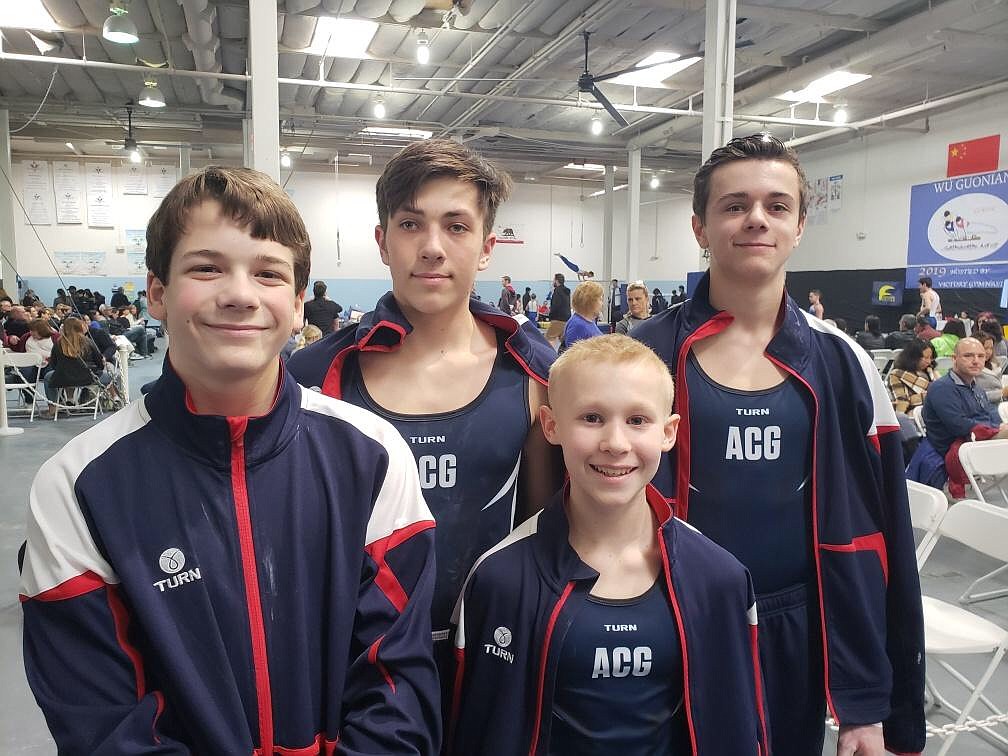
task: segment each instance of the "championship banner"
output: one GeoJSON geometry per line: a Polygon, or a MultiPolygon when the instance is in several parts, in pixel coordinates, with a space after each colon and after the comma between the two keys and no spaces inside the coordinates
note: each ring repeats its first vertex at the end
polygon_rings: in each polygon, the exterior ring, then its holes
{"type": "Polygon", "coordinates": [[[909,234],[906,276],[906,288],[916,288],[920,277],[932,277],[934,288],[1001,288],[1008,273],[1008,170],[957,177],[911,187],[909,234]]]}

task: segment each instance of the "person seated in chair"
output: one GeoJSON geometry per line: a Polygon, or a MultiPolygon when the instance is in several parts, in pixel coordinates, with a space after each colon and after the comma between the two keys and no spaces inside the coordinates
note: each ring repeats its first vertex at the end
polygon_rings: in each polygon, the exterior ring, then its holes
{"type": "Polygon", "coordinates": [[[46,397],[50,404],[43,416],[52,418],[59,388],[86,386],[97,384],[104,386],[111,384],[112,378],[104,369],[104,358],[92,341],[87,336],[88,329],[80,318],[68,317],[60,328],[60,337],[53,347],[50,357],[51,370],[44,379],[46,397]]]}
{"type": "Polygon", "coordinates": [[[952,369],[944,376],[930,384],[924,401],[923,418],[928,440],[938,453],[944,456],[956,440],[969,440],[977,425],[994,432],[988,438],[1008,438],[1008,423],[1001,422],[997,409],[993,406],[982,389],[977,384],[976,379],[984,367],[985,351],[981,342],[973,337],[958,340],[955,346],[952,369]]]}

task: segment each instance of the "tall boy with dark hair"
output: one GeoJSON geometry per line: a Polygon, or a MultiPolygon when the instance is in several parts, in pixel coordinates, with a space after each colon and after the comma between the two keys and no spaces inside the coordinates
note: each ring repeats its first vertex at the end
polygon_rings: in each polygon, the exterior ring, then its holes
{"type": "Polygon", "coordinates": [[[25,661],[29,681],[59,748],[64,754],[409,754],[431,756],[438,752],[440,715],[428,617],[433,584],[433,526],[408,449],[392,427],[370,414],[302,388],[285,372],[278,354],[291,333],[301,325],[311,243],[294,204],[270,178],[249,169],[209,167],[177,183],[152,217],[147,231],[149,309],[172,336],[162,375],[145,397],[81,434],[43,465],[33,484],[22,580],[25,661]]]}
{"type": "Polygon", "coordinates": [[[887,748],[899,753],[918,753],[924,746],[923,681],[923,621],[897,419],[872,359],[844,334],[806,312],[785,293],[785,265],[804,230],[808,186],[795,153],[769,134],[734,139],[713,152],[695,176],[692,226],[699,245],[710,252],[710,268],[689,301],[642,324],[633,334],[660,354],[676,376],[676,408],[682,418],[677,449],[665,459],[654,483],[675,505],[677,514],[737,556],[752,574],[758,598],[762,666],[766,680],[773,755],[821,754],[824,735],[823,714],[827,706],[840,725],[838,753],[878,756],[887,748]]]}
{"type": "Polygon", "coordinates": [[[511,192],[509,177],[465,147],[451,140],[428,140],[407,146],[387,165],[376,186],[379,223],[374,232],[381,259],[391,270],[392,288],[363,319],[292,355],[287,367],[301,383],[375,412],[390,421],[410,444],[416,460],[425,497],[437,523],[437,578],[432,618],[442,668],[450,657],[449,620],[461,585],[476,558],[531,513],[518,508],[518,501],[542,502],[558,480],[549,448],[538,425],[537,411],[545,396],[546,375],[555,354],[538,333],[522,326],[524,316],[510,316],[469,296],[477,273],[487,268],[496,239],[492,231],[496,210],[511,192]]]}

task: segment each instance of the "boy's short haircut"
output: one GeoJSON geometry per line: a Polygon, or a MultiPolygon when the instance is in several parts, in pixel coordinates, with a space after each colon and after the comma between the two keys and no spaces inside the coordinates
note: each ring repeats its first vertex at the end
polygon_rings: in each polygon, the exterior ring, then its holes
{"type": "Polygon", "coordinates": [[[601,285],[593,281],[585,281],[577,286],[571,296],[571,304],[574,310],[578,312],[582,312],[587,311],[592,303],[603,300],[604,291],[601,285]]]}
{"type": "Polygon", "coordinates": [[[821,290],[817,289],[811,289],[809,293],[811,294],[815,294],[817,297],[821,297],[821,290]]]}
{"type": "Polygon", "coordinates": [[[928,288],[933,288],[933,283],[932,278],[927,276],[919,277],[919,284],[925,285],[928,288]]]}
{"type": "Polygon", "coordinates": [[[149,220],[146,237],[147,242],[146,263],[148,268],[163,284],[167,284],[172,256],[178,241],[186,231],[189,211],[204,201],[217,201],[221,206],[223,213],[249,232],[253,238],[273,241],[291,249],[293,256],[295,290],[300,293],[306,289],[310,271],[311,244],[306,227],[294,203],[270,177],[253,169],[218,166],[209,166],[177,182],[149,220]]]}
{"type": "Polygon", "coordinates": [[[549,372],[548,399],[551,406],[566,388],[565,384],[571,375],[578,371],[591,370],[602,363],[626,366],[633,364],[632,370],[651,369],[662,375],[667,388],[667,407],[671,415],[674,396],[673,379],[666,365],[651,348],[639,341],[623,334],[613,333],[580,340],[576,342],[563,352],[552,365],[549,372]]]}
{"type": "Polygon", "coordinates": [[[634,291],[638,291],[643,292],[647,297],[649,293],[645,283],[642,281],[637,281],[628,285],[626,291],[627,296],[629,297],[630,293],[634,291]]]}
{"type": "Polygon", "coordinates": [[[725,146],[714,150],[694,176],[693,212],[704,223],[706,219],[706,209],[709,198],[711,176],[716,168],[729,163],[742,160],[776,160],[788,163],[794,168],[798,176],[799,186],[799,218],[804,218],[807,212],[809,185],[796,153],[777,138],[765,133],[731,139],[725,146]]]}
{"type": "Polygon", "coordinates": [[[383,230],[388,231],[388,219],[402,208],[415,204],[416,196],[423,184],[431,179],[448,177],[476,185],[483,219],[484,238],[491,233],[498,207],[511,196],[512,182],[508,174],[494,166],[472,150],[450,139],[432,139],[414,142],[403,149],[388,163],[376,185],[376,198],[380,224],[383,230]]]}

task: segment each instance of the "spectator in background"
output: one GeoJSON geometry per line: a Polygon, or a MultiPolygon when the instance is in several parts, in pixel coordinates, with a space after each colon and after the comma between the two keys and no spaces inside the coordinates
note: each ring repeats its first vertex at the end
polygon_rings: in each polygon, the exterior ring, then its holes
{"type": "Polygon", "coordinates": [[[137,297],[132,304],[135,308],[135,315],[138,320],[146,320],[147,316],[147,299],[145,289],[138,292],[137,297]]]}
{"type": "Polygon", "coordinates": [[[946,322],[941,334],[937,337],[930,340],[935,349],[936,357],[951,357],[954,355],[955,347],[958,341],[966,337],[966,333],[965,328],[962,322],[954,319],[951,319],[946,322]]]}
{"type": "Polygon", "coordinates": [[[956,440],[969,439],[976,426],[983,426],[993,433],[993,438],[1008,438],[1008,423],[1002,423],[997,410],[976,383],[976,379],[984,367],[984,348],[978,340],[971,338],[962,338],[956,343],[953,358],[953,366],[946,375],[930,384],[924,402],[923,419],[926,429],[928,441],[943,458],[956,440]]]}
{"type": "Polygon", "coordinates": [[[868,315],[865,320],[864,326],[864,330],[855,334],[855,339],[859,345],[867,351],[885,348],[885,340],[881,332],[880,321],[879,317],[875,315],[868,315]]]}
{"type": "Polygon", "coordinates": [[[903,348],[896,357],[892,370],[887,375],[888,386],[893,399],[893,406],[897,412],[908,416],[916,406],[922,406],[929,385],[939,377],[933,368],[934,350],[930,343],[915,338],[903,348]]]}
{"type": "Polygon", "coordinates": [[[974,320],[970,319],[967,311],[964,310],[959,313],[958,319],[963,322],[967,336],[971,336],[975,337],[977,335],[974,331],[974,320]]]}
{"type": "Polygon", "coordinates": [[[125,294],[122,286],[118,286],[113,289],[111,300],[109,301],[109,305],[113,308],[119,309],[128,305],[129,301],[125,294]]]}
{"type": "MultiPolygon", "coordinates": [[[[27,381],[35,381],[40,372],[45,373],[47,368],[54,343],[52,338],[53,332],[46,319],[36,319],[29,322],[30,332],[25,342],[25,352],[29,354],[37,354],[42,360],[41,367],[29,367],[21,368],[20,372],[27,381]]],[[[32,401],[34,397],[27,391],[23,389],[22,393],[27,401],[32,401]]]]}
{"type": "Polygon", "coordinates": [[[838,330],[845,334],[849,334],[848,326],[846,320],[842,318],[834,318],[833,323],[838,330]]]}
{"type": "Polygon", "coordinates": [[[549,319],[549,325],[545,337],[556,350],[564,333],[565,327],[571,316],[571,292],[565,284],[565,276],[561,273],[555,273],[553,280],[553,288],[550,300],[549,319]]]}
{"type": "Polygon", "coordinates": [[[531,287],[526,286],[521,299],[522,301],[522,311],[526,313],[528,312],[528,305],[529,299],[533,296],[531,291],[531,287]]]}
{"type": "Polygon", "coordinates": [[[525,303],[525,313],[527,318],[533,323],[538,323],[538,313],[539,305],[537,299],[536,294],[533,292],[529,294],[529,298],[525,303]]]}
{"type": "Polygon", "coordinates": [[[896,350],[902,349],[917,338],[914,331],[917,321],[916,315],[910,314],[905,314],[901,316],[899,323],[899,330],[891,332],[885,338],[885,348],[896,350]]]}
{"type": "Polygon", "coordinates": [[[53,308],[55,309],[62,305],[70,305],[71,301],[66,291],[62,288],[57,288],[57,294],[53,301],[53,308]]]}
{"type": "Polygon", "coordinates": [[[929,342],[934,338],[940,337],[941,333],[937,331],[926,317],[919,315],[917,317],[917,324],[915,330],[915,334],[917,338],[929,342]]]}
{"type": "Polygon", "coordinates": [[[659,288],[655,287],[652,293],[653,295],[651,299],[651,314],[656,314],[664,311],[669,308],[669,303],[661,292],[659,288]]]}
{"type": "Polygon", "coordinates": [[[617,323],[622,319],[624,312],[620,286],[618,280],[614,278],[611,281],[609,291],[609,332],[613,332],[617,323]]]}
{"type": "Polygon", "coordinates": [[[335,331],[338,324],[338,317],[342,311],[342,307],[334,301],[326,298],[327,286],[324,281],[319,280],[313,284],[313,299],[305,301],[304,310],[305,322],[316,326],[322,331],[323,335],[327,335],[335,331]]]}
{"type": "Polygon", "coordinates": [[[21,302],[24,307],[29,308],[37,305],[41,303],[40,299],[31,288],[26,290],[21,302]]]}
{"type": "Polygon", "coordinates": [[[564,329],[563,337],[559,351],[562,352],[578,341],[603,334],[595,322],[604,309],[604,292],[601,285],[593,281],[584,281],[577,286],[571,297],[571,305],[573,312],[564,329]]]}
{"type": "Polygon", "coordinates": [[[615,325],[615,331],[629,336],[635,327],[646,320],[649,316],[648,307],[648,292],[642,280],[628,285],[627,290],[628,313],[615,325]]]}
{"type": "Polygon", "coordinates": [[[1006,342],[1001,324],[993,314],[989,312],[979,313],[977,319],[978,331],[991,335],[994,340],[994,355],[1003,363],[1008,362],[1008,342],[1006,342]]]}
{"type": "Polygon", "coordinates": [[[821,302],[821,291],[817,289],[813,289],[808,294],[810,305],[808,309],[809,313],[822,320],[824,316],[824,307],[821,302]]]}
{"type": "Polygon", "coordinates": [[[498,307],[501,311],[511,315],[520,314],[521,310],[517,293],[513,287],[511,277],[507,275],[503,275],[500,280],[502,288],[498,303],[498,307]]]}
{"type": "Polygon", "coordinates": [[[21,305],[12,305],[3,324],[4,332],[3,346],[15,352],[25,352],[25,343],[30,333],[29,320],[26,308],[21,305]]]}
{"type": "Polygon", "coordinates": [[[984,367],[976,379],[978,387],[984,391],[991,403],[995,406],[1008,398],[1008,386],[1002,387],[1002,371],[1001,366],[994,354],[994,340],[990,334],[981,332],[978,338],[984,348],[985,356],[984,367]]]}
{"type": "Polygon", "coordinates": [[[921,277],[919,280],[919,290],[921,298],[921,307],[918,314],[924,316],[933,328],[937,328],[937,320],[941,317],[942,313],[939,294],[932,287],[932,279],[929,277],[921,277]]]}

